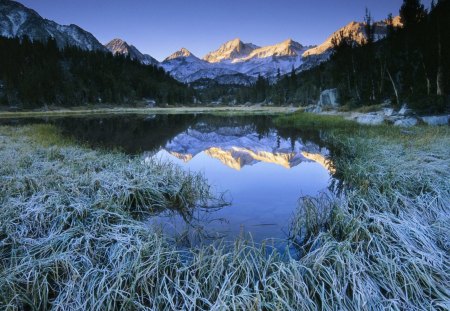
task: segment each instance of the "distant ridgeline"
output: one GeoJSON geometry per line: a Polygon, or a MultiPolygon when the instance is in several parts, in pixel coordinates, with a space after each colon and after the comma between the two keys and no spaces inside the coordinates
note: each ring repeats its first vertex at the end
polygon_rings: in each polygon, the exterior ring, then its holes
{"type": "Polygon", "coordinates": [[[322,89],[337,88],[340,96],[340,103],[352,108],[367,105],[379,104],[387,100],[398,105],[406,103],[417,110],[432,112],[450,111],[450,0],[433,1],[432,8],[428,12],[418,0],[405,0],[400,10],[402,27],[394,27],[392,20],[388,18],[388,36],[382,40],[376,41],[377,23],[373,23],[369,13],[365,14],[365,40],[359,41],[351,34],[340,33],[333,39],[333,53],[329,60],[309,70],[301,72],[296,76],[285,76],[274,86],[262,90],[278,103],[316,103],[322,89]]]}
{"type": "Polygon", "coordinates": [[[145,98],[154,100],[159,103],[192,103],[193,91],[185,85],[175,80],[162,69],[156,66],[145,65],[126,57],[112,54],[102,50],[88,51],[75,47],[58,48],[56,40],[49,38],[48,42],[32,41],[25,36],[20,39],[0,37],[0,106],[11,106],[28,109],[41,107],[45,105],[72,106],[99,103],[127,104],[145,98]]]}

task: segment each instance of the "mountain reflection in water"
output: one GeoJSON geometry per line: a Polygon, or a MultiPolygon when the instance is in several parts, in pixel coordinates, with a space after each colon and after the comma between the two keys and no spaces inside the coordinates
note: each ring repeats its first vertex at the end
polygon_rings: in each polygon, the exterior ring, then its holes
{"type": "Polygon", "coordinates": [[[303,162],[313,161],[319,163],[327,169],[331,169],[329,162],[326,158],[329,154],[328,150],[310,142],[303,142],[299,140],[293,142],[279,136],[276,130],[270,130],[263,136],[257,134],[251,126],[210,128],[202,124],[193,127],[173,138],[163,149],[173,156],[185,162],[189,162],[197,155],[203,152],[207,155],[218,160],[225,165],[236,170],[240,170],[245,166],[249,166],[254,165],[260,162],[271,163],[290,169],[298,165],[303,162]]]}

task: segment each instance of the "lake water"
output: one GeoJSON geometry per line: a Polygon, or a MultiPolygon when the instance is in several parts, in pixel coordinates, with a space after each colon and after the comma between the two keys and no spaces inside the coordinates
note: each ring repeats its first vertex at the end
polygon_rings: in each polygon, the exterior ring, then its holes
{"type": "Polygon", "coordinates": [[[176,215],[164,215],[148,220],[153,224],[159,225],[163,230],[191,243],[195,243],[202,239],[208,240],[220,237],[230,240],[242,235],[251,236],[257,243],[267,239],[286,239],[290,221],[302,196],[316,196],[322,192],[327,192],[332,178],[332,169],[328,162],[329,152],[320,139],[320,133],[276,128],[272,122],[274,116],[228,117],[205,115],[151,115],[149,116],[122,116],[20,120],[19,123],[37,122],[48,122],[56,124],[64,133],[92,146],[119,150],[148,159],[154,158],[171,161],[190,171],[202,173],[209,181],[216,193],[221,193],[232,204],[214,212],[199,211],[196,215],[195,229],[185,223],[176,215]]]}

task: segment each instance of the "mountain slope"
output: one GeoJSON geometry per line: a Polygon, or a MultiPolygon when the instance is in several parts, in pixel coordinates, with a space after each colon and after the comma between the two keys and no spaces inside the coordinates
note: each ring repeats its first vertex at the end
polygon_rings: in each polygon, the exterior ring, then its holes
{"type": "Polygon", "coordinates": [[[175,78],[182,82],[187,82],[187,78],[191,75],[199,71],[199,70],[210,69],[210,64],[200,59],[193,54],[188,50],[183,48],[175,52],[165,59],[160,65],[175,78]]]}
{"type": "Polygon", "coordinates": [[[245,61],[257,58],[258,59],[272,57],[296,57],[301,56],[304,51],[304,47],[300,43],[296,42],[291,39],[289,39],[277,44],[273,45],[259,48],[254,50],[246,57],[235,61],[245,61]]]}
{"type": "MultiPolygon", "coordinates": [[[[365,23],[352,21],[348,24],[335,32],[331,35],[321,44],[304,52],[302,56],[305,58],[312,57],[317,62],[323,61],[329,58],[331,52],[333,47],[333,38],[339,38],[341,34],[346,38],[353,37],[354,41],[360,44],[367,40],[367,35],[365,29],[365,23]]],[[[375,23],[375,32],[374,37],[375,41],[385,38],[387,34],[388,22],[387,20],[383,20],[375,23]]],[[[399,15],[393,19],[392,27],[400,27],[402,26],[399,15]]]]}
{"type": "Polygon", "coordinates": [[[292,71],[292,69],[298,68],[303,63],[302,59],[302,55],[306,49],[301,44],[290,39],[289,39],[277,44],[259,48],[251,52],[246,58],[236,59],[232,62],[237,71],[253,77],[261,75],[271,80],[275,80],[278,74],[284,75],[292,71]]]}
{"type": "Polygon", "coordinates": [[[0,107],[14,106],[25,109],[33,109],[48,106],[66,107],[102,103],[110,103],[116,105],[129,105],[139,102],[153,100],[157,103],[178,104],[182,103],[191,104],[194,94],[187,86],[180,83],[157,66],[147,66],[129,59],[113,57],[109,52],[94,53],[81,50],[75,47],[60,49],[54,44],[42,44],[36,40],[32,42],[18,38],[6,38],[0,36],[0,107]]]}
{"type": "Polygon", "coordinates": [[[90,33],[75,25],[60,25],[52,21],[43,18],[36,12],[28,8],[17,2],[9,0],[0,0],[0,35],[7,37],[20,37],[27,36],[34,41],[41,41],[45,42],[50,37],[54,38],[59,48],[67,46],[76,46],[84,50],[94,50],[107,51],[105,47],[90,33]]]}
{"type": "Polygon", "coordinates": [[[221,46],[215,51],[209,53],[202,59],[210,63],[217,63],[225,61],[232,61],[236,59],[243,58],[249,55],[250,53],[259,48],[259,47],[253,44],[249,43],[244,43],[238,38],[234,39],[225,43],[221,46]]]}
{"type": "Polygon", "coordinates": [[[141,53],[135,46],[131,45],[124,41],[120,39],[113,39],[108,43],[104,46],[113,54],[118,54],[128,56],[133,60],[137,60],[143,64],[148,65],[157,65],[160,63],[150,55],[141,53]]]}

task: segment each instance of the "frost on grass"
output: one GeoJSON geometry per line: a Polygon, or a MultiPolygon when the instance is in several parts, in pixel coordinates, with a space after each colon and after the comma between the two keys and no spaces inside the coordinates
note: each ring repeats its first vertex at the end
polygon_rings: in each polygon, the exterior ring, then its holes
{"type": "Polygon", "coordinates": [[[393,141],[363,136],[339,140],[348,154],[334,161],[336,168],[344,177],[345,196],[304,200],[294,218],[291,234],[293,243],[300,251],[297,259],[283,257],[275,252],[239,240],[233,246],[215,245],[180,252],[136,217],[140,213],[152,214],[166,208],[177,209],[189,217],[189,211],[211,199],[207,186],[201,178],[181,172],[162,163],[151,163],[147,166],[119,154],[108,154],[62,144],[44,147],[36,142],[40,128],[0,128],[0,279],[0,309],[79,310],[335,310],[449,310],[450,199],[449,174],[449,136],[446,130],[433,136],[418,134],[417,144],[403,138],[393,141]]]}
{"type": "Polygon", "coordinates": [[[314,262],[314,276],[318,281],[313,291],[320,297],[324,309],[334,309],[338,304],[340,309],[444,310],[450,309],[450,137],[448,129],[430,129],[418,128],[406,136],[400,132],[385,134],[383,129],[373,130],[376,134],[355,132],[351,138],[340,136],[330,137],[328,141],[341,143],[344,155],[334,160],[334,164],[343,177],[345,195],[341,197],[312,199],[305,197],[291,225],[291,237],[302,256],[301,260],[314,262]]]}

